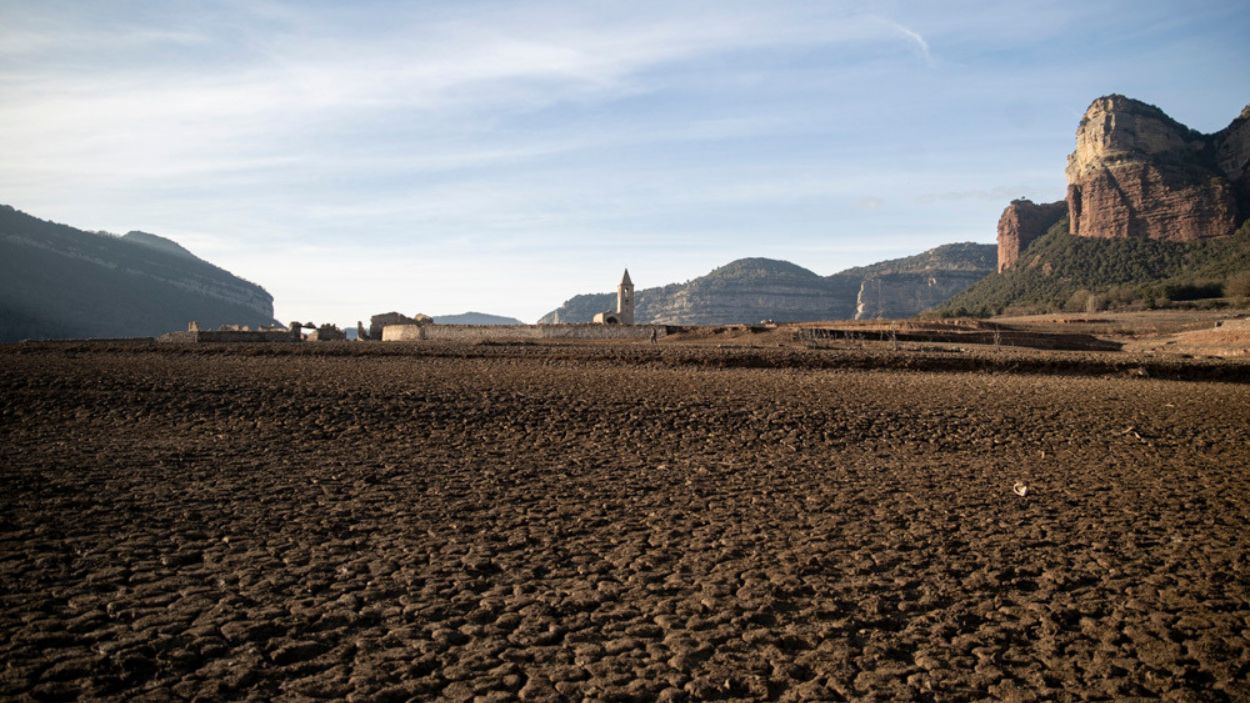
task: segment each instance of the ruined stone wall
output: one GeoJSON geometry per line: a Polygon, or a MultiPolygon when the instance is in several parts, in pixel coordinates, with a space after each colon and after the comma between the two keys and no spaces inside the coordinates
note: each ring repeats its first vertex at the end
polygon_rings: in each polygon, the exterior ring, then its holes
{"type": "Polygon", "coordinates": [[[270,330],[248,331],[237,330],[219,331],[202,330],[200,331],[181,331],[164,334],[156,339],[161,342],[196,343],[249,343],[290,342],[296,341],[291,332],[284,330],[270,330]]]}
{"type": "Polygon", "coordinates": [[[490,326],[468,325],[388,325],[383,328],[382,341],[471,341],[543,339],[626,340],[631,339],[644,340],[649,338],[654,329],[660,338],[668,334],[669,328],[662,325],[496,325],[490,326]]]}

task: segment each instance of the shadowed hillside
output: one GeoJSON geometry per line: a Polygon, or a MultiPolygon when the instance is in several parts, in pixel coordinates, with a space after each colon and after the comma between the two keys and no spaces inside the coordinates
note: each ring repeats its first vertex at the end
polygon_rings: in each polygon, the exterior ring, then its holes
{"type": "Polygon", "coordinates": [[[230,324],[262,325],[273,323],[272,297],[262,288],[198,258],[172,241],[137,231],[122,237],[79,230],[69,226],[43,221],[7,206],[0,206],[0,341],[9,342],[29,338],[66,338],[151,336],[185,327],[191,319],[206,327],[230,324]]]}

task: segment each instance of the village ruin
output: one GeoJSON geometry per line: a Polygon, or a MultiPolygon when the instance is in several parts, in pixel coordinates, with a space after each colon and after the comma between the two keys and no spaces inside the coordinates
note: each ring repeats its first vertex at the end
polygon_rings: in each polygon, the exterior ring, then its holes
{"type": "MultiPolygon", "coordinates": [[[[615,309],[596,313],[592,323],[568,324],[499,325],[436,324],[430,316],[418,313],[410,317],[394,311],[372,316],[367,328],[361,320],[356,323],[356,341],[469,341],[546,339],[619,340],[657,340],[679,329],[673,326],[649,324],[635,325],[635,290],[627,268],[618,284],[615,309]]],[[[189,343],[307,342],[343,341],[347,339],[346,333],[336,325],[293,322],[287,327],[277,326],[252,328],[245,326],[227,325],[214,330],[201,330],[193,320],[187,330],[162,334],[157,341],[189,343]]]]}
{"type": "Polygon", "coordinates": [[[316,341],[341,341],[347,339],[345,334],[338,326],[328,323],[318,326],[311,323],[293,322],[285,327],[279,325],[251,327],[246,325],[223,325],[214,330],[202,330],[196,321],[190,321],[185,331],[175,331],[158,336],[156,341],[171,343],[255,343],[316,341]],[[305,328],[311,331],[304,335],[305,328]]]}

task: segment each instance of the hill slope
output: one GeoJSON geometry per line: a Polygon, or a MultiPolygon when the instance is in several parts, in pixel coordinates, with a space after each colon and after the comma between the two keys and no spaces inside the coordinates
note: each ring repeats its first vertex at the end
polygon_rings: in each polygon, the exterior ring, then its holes
{"type": "MultiPolygon", "coordinates": [[[[762,258],[739,259],[686,283],[636,291],[636,320],[640,323],[701,324],[752,323],[764,319],[786,322],[809,320],[890,317],[909,317],[940,302],[994,270],[994,245],[963,243],[946,245],[912,256],[859,267],[825,277],[789,262],[762,258]]],[[[615,293],[579,294],[540,319],[540,323],[588,323],[595,313],[615,307],[615,293]]]]}
{"type": "Polygon", "coordinates": [[[433,316],[435,324],[460,325],[478,325],[487,326],[510,325],[520,325],[525,323],[515,318],[471,311],[460,314],[433,316]]]}
{"type": "Polygon", "coordinates": [[[151,336],[185,327],[191,319],[208,328],[227,323],[257,325],[273,323],[272,297],[262,288],[200,259],[170,240],[137,231],[122,237],[90,232],[34,218],[9,206],[0,206],[0,343],[29,338],[69,338],[151,336]]]}
{"type": "Polygon", "coordinates": [[[1070,235],[1066,216],[1023,251],[1017,264],[1006,271],[987,277],[937,308],[937,314],[958,316],[1057,311],[1061,309],[1098,309],[1108,306],[1153,306],[1161,301],[1215,297],[1236,277],[1250,271],[1250,224],[1243,225],[1234,236],[1186,243],[1146,239],[1102,239],[1070,235]]]}

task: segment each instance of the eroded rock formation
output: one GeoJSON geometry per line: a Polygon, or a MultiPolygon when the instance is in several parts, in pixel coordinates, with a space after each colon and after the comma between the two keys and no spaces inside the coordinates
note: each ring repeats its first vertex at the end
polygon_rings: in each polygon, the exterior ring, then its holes
{"type": "Polygon", "coordinates": [[[1245,201],[1245,175],[1248,149],[1244,116],[1216,135],[1204,135],[1177,122],[1155,107],[1118,94],[1095,99],[1086,112],[1076,132],[1076,150],[1069,155],[1066,172],[1068,184],[1067,199],[1070,233],[1080,236],[1107,238],[1142,238],[1184,242],[1231,235],[1245,215],[1237,200],[1245,201]]]}
{"type": "Polygon", "coordinates": [[[1067,203],[1063,201],[1041,204],[1037,204],[1027,199],[1013,200],[1004,211],[998,223],[997,238],[998,255],[997,270],[1001,272],[1009,268],[1017,262],[1021,252],[1035,240],[1044,234],[1067,213],[1067,203]]]}

